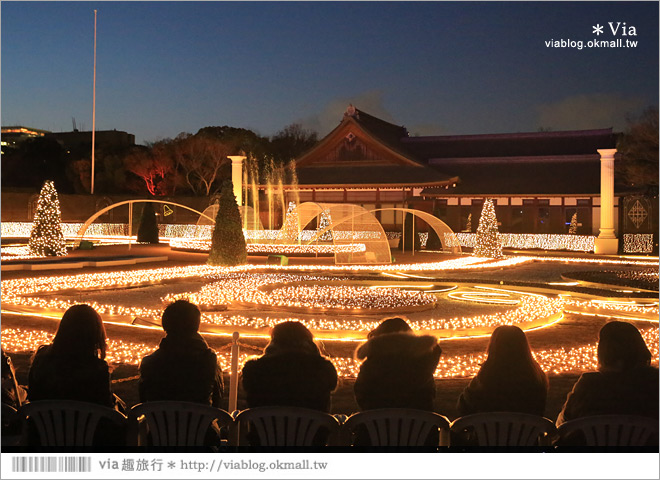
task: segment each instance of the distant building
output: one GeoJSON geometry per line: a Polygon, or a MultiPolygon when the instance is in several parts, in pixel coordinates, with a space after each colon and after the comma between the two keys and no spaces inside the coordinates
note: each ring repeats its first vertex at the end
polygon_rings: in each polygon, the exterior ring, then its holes
{"type": "MultiPolygon", "coordinates": [[[[577,212],[579,234],[598,234],[600,219],[601,150],[616,148],[616,136],[611,129],[483,135],[431,136],[410,137],[405,127],[390,124],[350,105],[336,128],[296,161],[297,184],[283,185],[289,202],[297,195],[300,202],[310,201],[322,203],[354,203],[371,210],[405,206],[434,213],[456,232],[465,231],[471,214],[472,231],[476,230],[484,201],[488,197],[494,200],[501,231],[505,233],[567,233],[573,214],[577,212]]],[[[402,213],[395,211],[376,211],[377,217],[386,229],[400,229],[402,222],[402,213]]],[[[618,217],[619,195],[614,196],[615,223],[618,217]]]]}
{"type": "MultiPolygon", "coordinates": [[[[29,139],[36,138],[50,138],[56,140],[66,151],[85,153],[91,151],[92,141],[92,132],[75,130],[70,132],[52,132],[29,127],[19,126],[2,127],[2,148],[4,153],[6,148],[14,148],[22,142],[29,139]]],[[[103,131],[96,131],[95,140],[95,144],[96,148],[107,148],[111,149],[118,148],[127,147],[135,145],[135,135],[123,131],[113,130],[105,130],[103,131]]]]}
{"type": "Polygon", "coordinates": [[[1,144],[3,153],[9,148],[13,148],[22,142],[28,139],[43,137],[51,132],[44,130],[22,126],[3,126],[1,129],[1,144]]]}
{"type": "MultiPolygon", "coordinates": [[[[82,152],[91,151],[92,143],[92,131],[79,131],[75,130],[70,132],[59,132],[49,133],[47,136],[56,140],[68,151],[82,152]]],[[[113,130],[106,130],[102,131],[96,131],[95,138],[95,148],[108,148],[112,149],[117,148],[127,147],[135,145],[135,135],[123,131],[113,130]]]]}

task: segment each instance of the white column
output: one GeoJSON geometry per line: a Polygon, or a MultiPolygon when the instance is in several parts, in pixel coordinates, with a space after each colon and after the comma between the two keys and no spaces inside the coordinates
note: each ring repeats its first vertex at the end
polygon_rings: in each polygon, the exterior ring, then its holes
{"type": "Polygon", "coordinates": [[[618,240],[614,233],[614,164],[616,149],[598,149],[601,159],[601,184],[600,219],[600,231],[595,243],[595,254],[616,254],[618,250],[618,240]]]}
{"type": "Polygon", "coordinates": [[[233,189],[236,199],[238,206],[242,206],[243,173],[243,167],[242,169],[243,162],[246,158],[246,156],[228,156],[232,163],[232,177],[233,189]]]}

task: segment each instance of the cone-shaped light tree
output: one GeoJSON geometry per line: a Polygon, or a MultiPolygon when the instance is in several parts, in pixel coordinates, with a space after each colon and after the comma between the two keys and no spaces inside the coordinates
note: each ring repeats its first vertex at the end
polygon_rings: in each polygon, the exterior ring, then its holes
{"type": "Polygon", "coordinates": [[[568,234],[575,235],[577,234],[578,223],[577,220],[577,212],[575,212],[572,217],[571,220],[569,228],[568,234]]]}
{"type": "Polygon", "coordinates": [[[29,241],[29,249],[32,254],[40,256],[66,256],[67,252],[62,230],[60,205],[57,192],[53,181],[47,180],[42,187],[38,201],[37,207],[29,241]]]}
{"type": "Polygon", "coordinates": [[[141,243],[158,244],[159,240],[158,224],[155,211],[151,202],[148,202],[144,204],[137,235],[137,242],[141,243]]]}
{"type": "Polygon", "coordinates": [[[498,229],[494,206],[491,199],[487,199],[484,203],[477,231],[476,244],[474,248],[474,256],[496,258],[503,258],[502,247],[498,229]]]}
{"type": "Polygon", "coordinates": [[[243,264],[247,262],[247,254],[245,238],[243,232],[241,218],[231,180],[223,183],[220,196],[216,220],[212,236],[212,244],[207,263],[211,265],[216,265],[231,266],[243,264]]]}

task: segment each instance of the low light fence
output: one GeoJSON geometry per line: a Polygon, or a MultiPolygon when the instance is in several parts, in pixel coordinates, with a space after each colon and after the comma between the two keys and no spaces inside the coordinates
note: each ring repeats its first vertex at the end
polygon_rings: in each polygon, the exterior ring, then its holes
{"type": "MultiPolygon", "coordinates": [[[[500,236],[503,248],[521,249],[562,250],[584,252],[593,252],[596,237],[589,235],[546,234],[501,233],[500,236]]],[[[461,247],[475,247],[477,240],[477,233],[455,233],[458,239],[461,247]]]]}
{"type": "MultiPolygon", "coordinates": [[[[593,252],[596,237],[591,235],[500,233],[503,248],[526,250],[530,249],[576,251],[581,252],[593,252]]],[[[161,239],[195,239],[202,240],[211,238],[213,225],[177,224],[160,224],[159,235],[161,239]]],[[[89,226],[84,238],[107,238],[128,236],[128,223],[97,223],[89,226]]],[[[653,234],[624,234],[622,247],[623,253],[650,253],[653,249],[653,234]]],[[[32,222],[4,222],[0,225],[2,238],[29,238],[32,227],[32,222]]],[[[277,240],[278,230],[248,230],[244,232],[248,243],[268,243],[277,240]]],[[[65,239],[76,239],[83,223],[63,223],[62,228],[65,239]]],[[[477,233],[455,233],[461,247],[474,247],[477,240],[477,233]]],[[[316,234],[316,230],[303,230],[300,234],[300,242],[310,241],[316,234]]],[[[428,232],[418,232],[423,247],[427,243],[428,232]]],[[[385,232],[389,239],[400,238],[400,232],[385,232]]],[[[334,232],[333,235],[344,235],[348,232],[334,232]]],[[[445,238],[449,245],[454,241],[450,238],[445,238]]]]}

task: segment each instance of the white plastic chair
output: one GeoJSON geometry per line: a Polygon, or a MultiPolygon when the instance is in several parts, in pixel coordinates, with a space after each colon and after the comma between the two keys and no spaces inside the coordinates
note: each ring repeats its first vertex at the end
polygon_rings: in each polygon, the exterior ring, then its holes
{"type": "Polygon", "coordinates": [[[364,411],[351,415],[342,426],[344,434],[344,443],[350,446],[352,435],[358,431],[366,432],[371,446],[378,447],[403,447],[424,446],[432,433],[439,432],[439,445],[448,445],[448,435],[450,423],[447,418],[437,413],[421,410],[401,408],[385,408],[364,411]]]}
{"type": "Polygon", "coordinates": [[[93,445],[94,436],[100,421],[105,418],[121,428],[125,428],[127,421],[127,417],[114,409],[96,404],[69,400],[46,400],[27,403],[20,408],[19,413],[24,419],[22,444],[27,444],[28,421],[32,422],[35,428],[42,446],[88,447],[93,445]]]}
{"type": "Polygon", "coordinates": [[[206,434],[215,422],[220,427],[233,425],[233,419],[229,413],[224,410],[207,405],[181,401],[153,401],[134,405],[129,412],[133,433],[132,438],[137,439],[138,446],[175,447],[203,447],[206,434]]]}
{"type": "Polygon", "coordinates": [[[550,445],[552,438],[557,433],[553,422],[547,418],[535,415],[515,412],[484,412],[463,416],[453,421],[451,425],[451,432],[459,437],[469,438],[475,442],[477,446],[502,447],[514,446],[519,447],[526,447],[550,445]]]}
{"type": "Polygon", "coordinates": [[[559,440],[557,444],[569,446],[574,442],[576,437],[580,438],[579,446],[620,447],[658,446],[659,424],[658,419],[631,415],[594,415],[568,421],[558,427],[559,440]]]}
{"type": "Polygon", "coordinates": [[[256,407],[241,411],[235,418],[239,430],[238,439],[238,446],[250,445],[250,438],[257,439],[260,447],[297,447],[320,446],[315,443],[322,439],[326,445],[336,445],[339,431],[339,421],[333,416],[324,412],[298,407],[275,406],[271,407],[256,407]]]}

